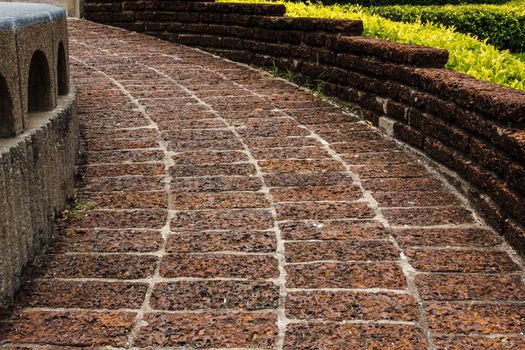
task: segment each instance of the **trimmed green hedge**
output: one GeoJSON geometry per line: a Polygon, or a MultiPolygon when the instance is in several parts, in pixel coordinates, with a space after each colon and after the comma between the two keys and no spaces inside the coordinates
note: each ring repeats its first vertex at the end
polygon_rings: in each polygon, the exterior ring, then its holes
{"type": "Polygon", "coordinates": [[[445,6],[399,6],[371,7],[367,10],[371,12],[395,21],[415,23],[416,21],[439,23],[449,27],[453,27],[459,32],[472,34],[500,49],[508,49],[514,52],[525,51],[525,7],[517,4],[509,4],[507,5],[483,5],[445,6]]]}
{"type": "MultiPolygon", "coordinates": [[[[510,0],[321,0],[321,2],[326,5],[338,4],[343,5],[349,4],[353,5],[370,6],[380,6],[403,5],[417,5],[421,6],[436,5],[455,5],[478,4],[503,4],[508,2],[510,0]]],[[[309,0],[291,0],[294,2],[300,2],[307,3],[309,0]]]]}
{"type": "Polygon", "coordinates": [[[459,33],[440,24],[404,23],[391,21],[375,14],[371,14],[363,7],[352,5],[328,5],[305,3],[298,3],[282,0],[277,1],[259,0],[216,0],[222,2],[283,3],[287,9],[286,16],[299,17],[318,17],[362,20],[364,25],[364,35],[372,37],[395,41],[402,43],[415,44],[449,50],[449,60],[446,67],[462,73],[469,74],[479,79],[518,89],[525,90],[525,64],[517,57],[513,56],[507,51],[500,51],[493,46],[480,41],[468,34],[459,33]]]}

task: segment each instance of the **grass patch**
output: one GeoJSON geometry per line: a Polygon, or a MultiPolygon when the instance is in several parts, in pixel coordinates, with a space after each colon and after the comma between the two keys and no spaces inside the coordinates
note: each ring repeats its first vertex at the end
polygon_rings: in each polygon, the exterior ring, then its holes
{"type": "Polygon", "coordinates": [[[525,62],[525,52],[523,53],[514,53],[513,55],[524,62],[525,62]]]}

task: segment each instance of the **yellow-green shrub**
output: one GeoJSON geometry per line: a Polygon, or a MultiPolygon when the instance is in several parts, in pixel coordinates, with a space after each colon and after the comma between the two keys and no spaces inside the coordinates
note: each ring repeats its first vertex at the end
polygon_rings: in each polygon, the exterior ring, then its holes
{"type": "MultiPolygon", "coordinates": [[[[519,89],[525,90],[525,64],[516,57],[512,56],[508,51],[500,51],[493,46],[470,35],[457,32],[452,28],[447,28],[441,24],[423,23],[419,21],[412,23],[405,23],[395,22],[370,13],[366,9],[356,5],[328,5],[305,3],[297,3],[280,0],[275,2],[284,4],[287,9],[287,16],[302,17],[319,17],[362,20],[364,25],[364,35],[405,43],[416,44],[432,47],[445,49],[449,51],[449,60],[446,66],[451,69],[471,75],[479,79],[519,89]]],[[[262,3],[270,1],[258,0],[235,0],[242,2],[253,2],[262,3]]],[[[229,2],[225,0],[218,0],[222,2],[229,2]]]]}
{"type": "Polygon", "coordinates": [[[453,26],[459,32],[472,34],[481,39],[485,39],[499,49],[508,49],[515,52],[525,51],[525,5],[511,4],[504,5],[465,5],[455,6],[451,5],[443,6],[389,6],[371,7],[366,9],[370,12],[395,21],[412,22],[417,21],[439,23],[449,26],[453,26]]]}

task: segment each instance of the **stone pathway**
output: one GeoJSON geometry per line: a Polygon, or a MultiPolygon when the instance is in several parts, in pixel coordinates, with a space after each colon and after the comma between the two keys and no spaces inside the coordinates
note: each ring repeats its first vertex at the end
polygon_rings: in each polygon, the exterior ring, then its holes
{"type": "Polygon", "coordinates": [[[466,204],[417,157],[354,116],[294,86],[263,73],[195,50],[89,22],[71,21],[71,66],[79,88],[79,109],[86,151],[77,200],[88,208],[62,222],[61,235],[33,271],[33,276],[21,292],[15,308],[0,321],[0,349],[132,348],[177,349],[389,349],[393,350],[424,349],[525,349],[525,294],[523,266],[497,235],[483,226],[466,204]]]}

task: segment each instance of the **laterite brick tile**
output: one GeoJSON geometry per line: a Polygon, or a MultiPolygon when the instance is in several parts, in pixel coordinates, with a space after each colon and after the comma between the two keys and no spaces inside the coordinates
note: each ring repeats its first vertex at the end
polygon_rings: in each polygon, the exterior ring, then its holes
{"type": "Polygon", "coordinates": [[[171,230],[213,230],[244,229],[263,230],[272,228],[273,224],[272,216],[270,210],[258,209],[217,209],[215,210],[205,210],[185,211],[176,213],[172,221],[171,226],[171,230]]]}
{"type": "Polygon", "coordinates": [[[199,231],[189,231],[175,232],[168,237],[166,245],[166,252],[175,253],[185,252],[189,253],[230,251],[239,252],[264,253],[271,253],[275,251],[277,243],[274,231],[259,231],[249,230],[247,231],[209,231],[205,232],[199,231]]]}
{"type": "Polygon", "coordinates": [[[393,233],[398,243],[403,246],[424,246],[433,247],[444,246],[467,247],[493,247],[502,243],[502,239],[498,236],[490,234],[490,232],[484,229],[474,228],[467,229],[455,228],[423,228],[421,229],[394,229],[393,233]]]}
{"type": "Polygon", "coordinates": [[[104,252],[108,253],[123,252],[154,252],[160,249],[162,240],[161,232],[159,230],[145,229],[68,229],[66,228],[60,231],[60,236],[56,238],[56,243],[50,248],[51,252],[85,252],[104,252]]]}
{"type": "Polygon", "coordinates": [[[389,192],[374,192],[374,197],[380,206],[385,208],[392,207],[427,207],[442,206],[459,205],[460,201],[456,195],[440,190],[438,191],[423,191],[389,192]]]}
{"type": "Polygon", "coordinates": [[[229,177],[221,176],[213,176],[211,177],[185,178],[176,178],[172,180],[172,188],[178,191],[185,192],[211,192],[234,191],[259,191],[262,186],[262,182],[260,178],[245,176],[233,176],[229,177]]]}
{"type": "Polygon", "coordinates": [[[292,324],[287,327],[287,335],[283,349],[288,350],[310,350],[317,349],[336,350],[359,349],[406,350],[414,350],[427,349],[428,344],[422,331],[418,328],[414,326],[400,325],[376,324],[349,324],[326,323],[322,324],[292,324]]]}
{"type": "Polygon", "coordinates": [[[97,208],[102,209],[161,209],[167,207],[167,196],[165,192],[157,191],[148,192],[142,191],[121,191],[117,192],[91,193],[80,193],[77,197],[78,200],[85,203],[90,203],[97,208]]]}
{"type": "Polygon", "coordinates": [[[206,209],[252,208],[261,208],[270,207],[270,205],[263,193],[245,192],[237,191],[239,192],[223,192],[213,193],[191,192],[183,192],[173,193],[173,208],[179,210],[206,209]]]}
{"type": "Polygon", "coordinates": [[[356,240],[379,239],[384,239],[388,238],[388,232],[382,225],[376,222],[359,222],[337,221],[332,221],[328,222],[292,222],[278,223],[284,240],[356,240]]]}
{"type": "Polygon", "coordinates": [[[143,327],[137,337],[137,345],[143,347],[174,346],[172,347],[201,348],[247,348],[270,349],[274,348],[277,334],[276,317],[274,313],[262,312],[238,312],[234,313],[185,313],[173,314],[153,313],[145,315],[146,326],[143,327]]]}
{"type": "Polygon", "coordinates": [[[287,285],[290,288],[375,288],[398,289],[406,289],[406,284],[405,277],[401,268],[398,264],[388,262],[368,263],[342,262],[317,262],[305,264],[289,265],[286,268],[288,276],[287,285]]]}
{"type": "Polygon", "coordinates": [[[415,300],[410,296],[405,294],[381,293],[331,292],[317,291],[315,292],[293,292],[289,293],[286,301],[286,308],[288,313],[288,317],[292,319],[313,320],[329,320],[333,321],[356,320],[390,320],[413,321],[417,320],[417,309],[415,300]]]}
{"type": "Polygon", "coordinates": [[[179,254],[175,255],[166,255],[161,262],[160,272],[161,276],[172,278],[183,277],[206,278],[236,278],[259,279],[268,279],[278,277],[277,265],[277,261],[274,257],[267,255],[252,255],[210,254],[206,255],[188,254],[179,254]]]}
{"type": "Polygon", "coordinates": [[[245,162],[249,160],[248,156],[244,153],[240,151],[189,151],[185,152],[176,153],[172,158],[175,164],[203,164],[226,163],[241,162],[245,162]]]}
{"type": "Polygon", "coordinates": [[[93,346],[122,346],[126,344],[128,335],[134,325],[136,314],[127,312],[75,312],[53,311],[49,312],[41,311],[27,311],[13,316],[7,321],[0,323],[0,342],[6,341],[12,343],[43,345],[59,345],[80,347],[93,346]]]}
{"type": "Polygon", "coordinates": [[[323,160],[329,158],[329,154],[324,150],[318,147],[299,147],[279,148],[257,148],[252,151],[254,158],[261,160],[269,160],[302,159],[318,159],[323,160]]]}
{"type": "Polygon", "coordinates": [[[117,279],[140,279],[150,277],[154,273],[157,257],[149,255],[128,255],[124,254],[114,255],[90,255],[86,254],[64,255],[46,255],[39,266],[38,277],[49,278],[94,278],[117,279]]]}
{"type": "Polygon", "coordinates": [[[154,162],[161,162],[164,156],[163,152],[158,150],[112,150],[110,151],[106,151],[86,152],[85,154],[87,162],[91,164],[106,163],[131,163],[154,162]]]}
{"type": "Polygon", "coordinates": [[[391,242],[385,241],[339,241],[308,242],[285,242],[286,258],[288,262],[304,262],[326,260],[349,261],[359,261],[394,260],[398,258],[398,252],[391,242]]]}
{"type": "Polygon", "coordinates": [[[195,281],[193,282],[185,282],[163,283],[157,284],[153,293],[151,302],[154,309],[161,310],[236,310],[252,311],[278,308],[279,291],[278,286],[271,282],[250,282],[228,281],[195,281]]]}
{"type": "Polygon", "coordinates": [[[56,308],[72,308],[103,309],[139,309],[141,306],[147,291],[147,284],[143,283],[109,282],[83,282],[69,281],[40,280],[33,281],[24,286],[20,293],[20,304],[25,307],[56,308]]]}
{"type": "Polygon", "coordinates": [[[107,177],[87,178],[81,189],[84,192],[102,192],[125,191],[156,191],[163,190],[164,184],[163,182],[164,178],[160,176],[123,176],[121,177],[107,177]]]}
{"type": "Polygon", "coordinates": [[[500,251],[453,250],[441,250],[407,249],[406,253],[409,260],[414,267],[421,271],[430,272],[450,272],[473,273],[502,273],[519,271],[519,267],[509,256],[506,252],[500,251]]]}
{"type": "Polygon", "coordinates": [[[431,304],[425,307],[429,322],[429,327],[438,334],[448,334],[452,333],[457,334],[468,334],[472,333],[481,334],[518,334],[523,332],[525,319],[525,307],[523,304],[517,305],[466,304],[443,303],[441,304],[431,304]]]}
{"type": "Polygon", "coordinates": [[[164,163],[153,163],[151,164],[121,164],[101,165],[97,165],[89,166],[81,170],[85,177],[113,177],[131,175],[143,176],[154,175],[162,175],[164,172],[164,163]]]}
{"type": "Polygon", "coordinates": [[[522,334],[517,336],[500,336],[491,338],[471,336],[437,337],[434,342],[435,344],[436,350],[476,350],[480,349],[503,350],[521,350],[525,349],[525,338],[522,334]]]}
{"type": "Polygon", "coordinates": [[[416,283],[420,292],[421,296],[424,300],[447,301],[462,300],[509,301],[521,301],[525,299],[525,287],[519,275],[507,275],[509,274],[497,275],[463,274],[459,275],[451,273],[431,273],[427,274],[421,274],[416,277],[416,283]]]}
{"type": "Polygon", "coordinates": [[[28,278],[11,306],[0,308],[0,349],[25,350],[124,349],[423,350],[524,350],[525,290],[523,267],[515,254],[437,174],[426,160],[390,139],[353,114],[271,75],[197,50],[134,33],[81,20],[69,20],[71,72],[76,81],[83,151],[78,169],[77,206],[59,216],[54,243],[25,272],[28,278]]]}
{"type": "Polygon", "coordinates": [[[288,188],[273,188],[269,191],[274,201],[279,202],[319,201],[355,201],[362,198],[363,194],[362,193],[357,185],[334,185],[332,186],[317,186],[288,188]]]}

